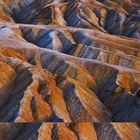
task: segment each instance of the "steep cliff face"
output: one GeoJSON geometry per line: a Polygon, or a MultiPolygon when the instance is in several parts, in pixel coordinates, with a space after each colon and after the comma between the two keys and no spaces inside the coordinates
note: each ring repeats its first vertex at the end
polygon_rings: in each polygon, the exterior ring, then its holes
{"type": "Polygon", "coordinates": [[[139,1],[133,0],[70,0],[1,0],[0,3],[0,121],[4,123],[0,123],[0,140],[24,140],[25,138],[31,140],[106,140],[140,140],[140,129],[139,125],[140,117],[140,47],[139,21],[140,17],[139,12],[140,6],[139,1]],[[16,122],[14,123],[7,123],[5,122],[16,122]]]}

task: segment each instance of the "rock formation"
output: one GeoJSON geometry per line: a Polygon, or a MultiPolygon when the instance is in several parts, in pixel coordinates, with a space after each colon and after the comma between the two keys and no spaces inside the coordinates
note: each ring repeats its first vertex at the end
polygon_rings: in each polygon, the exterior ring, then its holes
{"type": "Polygon", "coordinates": [[[139,27],[140,15],[140,4],[138,0],[39,0],[0,0],[0,122],[0,140],[94,140],[140,140],[140,73],[140,31],[139,27]]]}

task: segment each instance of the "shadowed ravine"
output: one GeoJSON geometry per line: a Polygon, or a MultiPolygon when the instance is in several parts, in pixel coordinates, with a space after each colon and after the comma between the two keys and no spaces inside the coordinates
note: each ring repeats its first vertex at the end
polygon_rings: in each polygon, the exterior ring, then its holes
{"type": "Polygon", "coordinates": [[[140,45],[140,3],[136,0],[39,0],[0,0],[0,123],[0,140],[92,140],[140,140],[140,45]]]}

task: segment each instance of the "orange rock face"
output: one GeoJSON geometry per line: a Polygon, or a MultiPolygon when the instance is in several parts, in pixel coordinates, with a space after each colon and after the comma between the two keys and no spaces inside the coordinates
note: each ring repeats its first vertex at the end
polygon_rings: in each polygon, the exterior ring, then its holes
{"type": "Polygon", "coordinates": [[[0,123],[0,140],[23,140],[27,139],[32,140],[139,140],[140,138],[140,54],[140,31],[139,27],[140,15],[140,3],[136,0],[44,0],[1,0],[0,3],[0,123]]]}

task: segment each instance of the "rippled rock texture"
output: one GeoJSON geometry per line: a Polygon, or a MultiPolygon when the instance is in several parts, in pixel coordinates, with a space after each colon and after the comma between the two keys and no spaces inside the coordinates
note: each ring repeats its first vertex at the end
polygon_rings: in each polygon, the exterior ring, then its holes
{"type": "Polygon", "coordinates": [[[140,140],[140,45],[140,4],[138,0],[0,0],[0,123],[0,140],[94,140],[140,140]]]}

